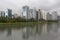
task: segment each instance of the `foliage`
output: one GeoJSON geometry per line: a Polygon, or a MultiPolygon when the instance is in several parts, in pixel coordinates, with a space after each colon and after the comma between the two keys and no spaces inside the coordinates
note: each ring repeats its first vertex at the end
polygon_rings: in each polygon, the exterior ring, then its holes
{"type": "MultiPolygon", "coordinates": [[[[22,22],[38,22],[36,21],[44,22],[46,20],[43,19],[37,20],[33,18],[29,19],[22,18],[20,17],[14,18],[4,17],[0,17],[0,23],[11,23],[22,22]]],[[[56,22],[53,20],[47,20],[47,22],[56,22]]]]}
{"type": "Polygon", "coordinates": [[[20,17],[14,18],[4,17],[0,17],[0,23],[10,23],[21,22],[30,22],[34,21],[33,22],[37,20],[31,19],[25,19],[20,17]]]}

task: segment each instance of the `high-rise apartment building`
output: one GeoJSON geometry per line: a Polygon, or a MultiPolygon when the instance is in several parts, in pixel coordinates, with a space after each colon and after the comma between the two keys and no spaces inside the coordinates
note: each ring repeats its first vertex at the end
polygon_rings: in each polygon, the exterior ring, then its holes
{"type": "Polygon", "coordinates": [[[41,20],[42,18],[42,14],[40,8],[38,11],[38,20],[41,20]]]}
{"type": "Polygon", "coordinates": [[[44,10],[41,10],[41,18],[45,20],[47,20],[46,16],[47,14],[48,13],[44,10]]]}
{"type": "Polygon", "coordinates": [[[47,20],[52,20],[52,15],[48,12],[46,16],[47,18],[47,20]]]}
{"type": "Polygon", "coordinates": [[[32,18],[36,20],[37,12],[35,8],[34,9],[30,9],[29,12],[29,18],[31,19],[32,18]]]}
{"type": "Polygon", "coordinates": [[[33,9],[30,9],[29,12],[30,15],[29,16],[30,19],[34,18],[33,17],[33,9]]]}
{"type": "Polygon", "coordinates": [[[56,11],[53,11],[52,14],[52,20],[57,20],[57,16],[58,16],[56,11]]]}
{"type": "Polygon", "coordinates": [[[34,7],[33,12],[33,17],[36,21],[36,9],[34,7]]]}
{"type": "Polygon", "coordinates": [[[5,12],[4,11],[0,11],[0,17],[5,17],[5,12]]]}

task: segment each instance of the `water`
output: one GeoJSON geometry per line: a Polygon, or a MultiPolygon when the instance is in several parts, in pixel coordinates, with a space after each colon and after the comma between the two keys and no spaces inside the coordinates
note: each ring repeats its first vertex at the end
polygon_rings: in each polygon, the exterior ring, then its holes
{"type": "Polygon", "coordinates": [[[47,23],[45,24],[37,24],[33,26],[27,26],[20,28],[9,28],[9,27],[6,29],[1,28],[3,29],[0,28],[0,40],[60,40],[60,23],[47,23]]]}

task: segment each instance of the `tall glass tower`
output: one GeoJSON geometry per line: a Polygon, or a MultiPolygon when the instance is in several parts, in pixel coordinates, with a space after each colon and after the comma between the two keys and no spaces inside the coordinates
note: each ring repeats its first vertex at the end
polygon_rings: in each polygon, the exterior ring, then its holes
{"type": "Polygon", "coordinates": [[[24,18],[28,19],[29,15],[29,7],[27,6],[23,6],[23,10],[22,15],[24,18]]]}
{"type": "Polygon", "coordinates": [[[11,19],[12,15],[12,10],[10,9],[8,9],[8,17],[10,17],[11,19]]]}

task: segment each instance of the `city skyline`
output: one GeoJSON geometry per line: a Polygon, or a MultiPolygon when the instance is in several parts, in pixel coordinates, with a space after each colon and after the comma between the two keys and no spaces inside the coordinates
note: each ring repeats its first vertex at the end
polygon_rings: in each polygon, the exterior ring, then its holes
{"type": "MultiPolygon", "coordinates": [[[[20,13],[21,14],[20,16],[17,16],[17,14],[14,13],[13,15],[12,9],[8,9],[6,11],[1,11],[2,13],[0,14],[3,17],[4,16],[5,17],[5,16],[8,16],[9,18],[13,18],[16,17],[17,18],[17,17],[25,18],[25,19],[32,19],[33,18],[34,20],[41,20],[41,19],[44,19],[44,20],[57,20],[57,18],[59,15],[57,14],[57,11],[53,11],[50,13],[50,12],[46,12],[45,10],[38,9],[38,11],[35,8],[34,9],[31,9],[29,6],[24,6],[22,7],[22,13],[20,13]],[[2,15],[2,13],[5,15],[2,15]],[[6,14],[7,13],[7,15],[6,14]],[[4,13],[5,12],[5,13],[4,13]]],[[[19,14],[18,15],[19,15],[19,14]]]]}

